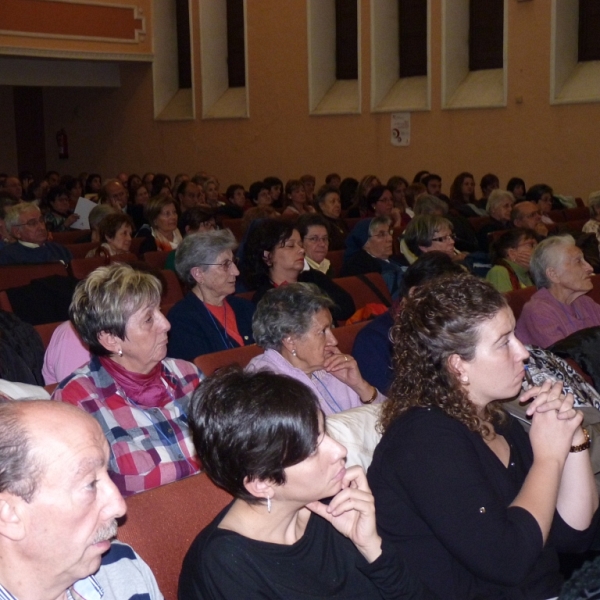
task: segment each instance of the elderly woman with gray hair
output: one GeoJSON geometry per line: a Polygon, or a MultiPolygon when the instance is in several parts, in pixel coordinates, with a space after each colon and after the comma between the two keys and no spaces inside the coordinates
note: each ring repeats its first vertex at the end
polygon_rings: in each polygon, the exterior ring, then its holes
{"type": "Polygon", "coordinates": [[[448,255],[452,260],[460,262],[466,257],[466,253],[460,253],[455,248],[455,238],[452,223],[444,217],[438,215],[431,214],[416,216],[409,224],[404,233],[401,250],[410,264],[414,263],[421,254],[433,251],[438,251],[448,255]]]}
{"type": "Polygon", "coordinates": [[[600,325],[600,305],[586,295],[594,287],[591,278],[594,270],[585,260],[582,252],[576,245],[571,235],[549,237],[538,244],[533,253],[530,262],[530,273],[538,290],[524,306],[514,333],[522,343],[536,345],[545,348],[579,330],[600,325]]]}
{"type": "Polygon", "coordinates": [[[122,494],[126,496],[172,482],[196,473],[200,469],[188,426],[187,415],[191,394],[199,384],[201,375],[197,368],[189,362],[167,358],[167,333],[171,327],[160,311],[161,282],[151,274],[135,270],[127,264],[117,263],[98,268],[77,286],[70,308],[70,318],[83,341],[90,347],[91,361],[60,383],[53,395],[53,400],[68,402],[91,414],[100,424],[110,446],[109,474],[122,494]]]}
{"type": "Polygon", "coordinates": [[[364,405],[382,401],[384,397],[376,388],[363,379],[355,359],[350,355],[342,354],[337,347],[337,341],[331,328],[332,320],[330,309],[333,304],[330,298],[315,285],[307,283],[294,283],[268,291],[259,302],[253,320],[253,333],[257,344],[265,349],[265,353],[251,360],[246,369],[253,371],[264,369],[289,376],[305,384],[316,394],[323,412],[328,415],[364,405]]]}
{"type": "Polygon", "coordinates": [[[255,306],[252,302],[234,296],[236,280],[239,273],[233,253],[237,243],[230,230],[217,230],[188,235],[176,250],[175,267],[180,278],[191,287],[191,291],[168,312],[168,319],[171,325],[167,355],[190,361],[201,355],[246,345],[253,343],[252,322],[255,306]]]}

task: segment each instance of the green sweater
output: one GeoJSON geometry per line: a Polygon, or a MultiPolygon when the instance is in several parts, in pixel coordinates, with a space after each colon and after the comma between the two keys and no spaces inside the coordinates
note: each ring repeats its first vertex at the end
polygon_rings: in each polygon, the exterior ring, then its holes
{"type": "MultiPolygon", "coordinates": [[[[500,265],[496,265],[486,274],[486,280],[490,282],[498,291],[502,293],[510,291],[514,289],[510,278],[509,272],[506,267],[500,265]]],[[[513,270],[517,276],[521,288],[522,288],[534,285],[526,269],[514,262],[507,259],[504,260],[513,270]]]]}

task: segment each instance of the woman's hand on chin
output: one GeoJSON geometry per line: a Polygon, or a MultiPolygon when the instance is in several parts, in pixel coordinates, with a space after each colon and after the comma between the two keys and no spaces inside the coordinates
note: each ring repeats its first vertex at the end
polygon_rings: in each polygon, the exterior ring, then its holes
{"type": "Polygon", "coordinates": [[[368,385],[363,379],[356,361],[351,355],[342,354],[337,347],[331,349],[324,362],[323,368],[329,373],[359,393],[355,388],[364,384],[368,385]]]}
{"type": "Polygon", "coordinates": [[[328,506],[318,501],[310,502],[306,507],[328,521],[341,533],[350,539],[368,562],[374,562],[381,554],[381,539],[377,533],[375,514],[374,498],[368,485],[365,473],[361,467],[354,466],[347,469],[342,480],[342,490],[335,495],[328,506]]]}

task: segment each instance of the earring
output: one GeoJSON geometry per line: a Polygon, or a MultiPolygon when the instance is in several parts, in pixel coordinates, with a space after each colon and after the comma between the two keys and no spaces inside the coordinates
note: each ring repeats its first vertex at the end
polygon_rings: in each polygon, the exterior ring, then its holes
{"type": "Polygon", "coordinates": [[[271,503],[271,498],[269,497],[267,497],[267,507],[268,513],[271,513],[271,508],[272,504],[271,503]]]}
{"type": "Polygon", "coordinates": [[[292,351],[292,355],[295,357],[297,356],[297,352],[294,348],[292,351]]]}
{"type": "Polygon", "coordinates": [[[123,352],[122,349],[119,349],[117,353],[119,357],[122,357],[123,356],[123,352]]]}
{"type": "Polygon", "coordinates": [[[469,381],[469,380],[468,376],[465,375],[461,377],[461,382],[466,383],[470,382],[469,381]]]}

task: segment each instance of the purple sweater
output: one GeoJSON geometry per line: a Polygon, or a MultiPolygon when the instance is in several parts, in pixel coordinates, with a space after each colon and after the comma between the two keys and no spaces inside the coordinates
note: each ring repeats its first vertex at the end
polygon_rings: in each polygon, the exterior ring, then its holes
{"type": "Polygon", "coordinates": [[[548,289],[542,288],[536,292],[524,306],[515,330],[516,337],[524,344],[536,345],[545,348],[579,330],[595,326],[600,326],[600,305],[585,295],[579,297],[570,305],[564,304],[552,296],[548,289]]]}
{"type": "MultiPolygon", "coordinates": [[[[249,371],[267,370],[292,377],[309,387],[316,395],[319,400],[321,408],[326,415],[330,415],[336,413],[363,405],[358,394],[345,384],[324,370],[316,371],[310,376],[291,365],[277,350],[268,350],[252,359],[245,369],[249,371]]],[[[379,392],[375,404],[380,402],[386,397],[379,392]]]]}

